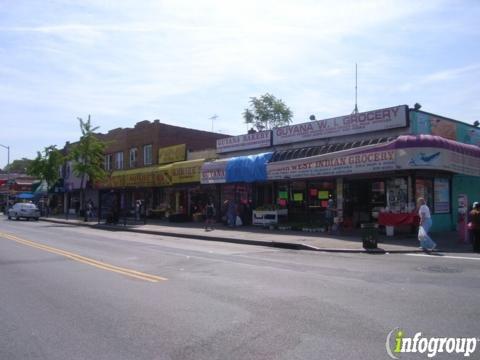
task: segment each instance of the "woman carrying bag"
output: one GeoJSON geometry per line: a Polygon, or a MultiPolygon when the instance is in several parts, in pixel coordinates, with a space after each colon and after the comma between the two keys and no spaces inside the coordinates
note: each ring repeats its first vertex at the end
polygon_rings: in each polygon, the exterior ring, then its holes
{"type": "Polygon", "coordinates": [[[419,207],[419,211],[420,223],[418,234],[418,239],[420,242],[420,246],[423,250],[428,251],[433,251],[436,247],[436,243],[432,240],[428,234],[428,232],[432,226],[432,222],[430,210],[426,204],[425,198],[418,198],[417,203],[419,207]]]}

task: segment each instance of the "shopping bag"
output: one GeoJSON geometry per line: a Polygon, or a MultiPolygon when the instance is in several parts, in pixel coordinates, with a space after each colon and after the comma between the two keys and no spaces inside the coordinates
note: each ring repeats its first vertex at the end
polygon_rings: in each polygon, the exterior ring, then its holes
{"type": "Polygon", "coordinates": [[[424,226],[420,226],[418,232],[418,239],[421,241],[425,240],[425,239],[427,235],[427,234],[424,228],[422,227],[424,226]]]}
{"type": "Polygon", "coordinates": [[[236,217],[235,226],[242,226],[243,224],[243,223],[240,217],[238,216],[236,217]]]}

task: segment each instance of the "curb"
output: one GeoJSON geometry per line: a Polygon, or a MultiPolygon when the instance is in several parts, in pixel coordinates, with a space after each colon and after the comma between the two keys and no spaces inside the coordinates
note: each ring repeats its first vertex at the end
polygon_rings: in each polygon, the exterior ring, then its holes
{"type": "Polygon", "coordinates": [[[46,218],[41,218],[38,220],[46,222],[86,227],[103,230],[114,231],[119,231],[152,235],[181,238],[206,241],[221,242],[258,246],[270,247],[297,250],[302,250],[333,253],[354,253],[377,254],[381,254],[396,253],[400,254],[407,253],[423,253],[423,250],[386,250],[381,248],[373,249],[355,249],[333,248],[320,248],[303,243],[296,243],[269,241],[251,240],[238,239],[221,237],[175,233],[153,230],[134,229],[125,227],[121,225],[116,226],[114,225],[92,224],[79,222],[71,222],[67,220],[52,219],[46,218]]]}

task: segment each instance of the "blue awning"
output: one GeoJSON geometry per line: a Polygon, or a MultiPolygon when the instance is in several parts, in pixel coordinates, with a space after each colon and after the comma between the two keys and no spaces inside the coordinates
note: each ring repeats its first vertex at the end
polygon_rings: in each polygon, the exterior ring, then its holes
{"type": "Polygon", "coordinates": [[[30,199],[34,198],[34,195],[30,193],[21,193],[15,196],[17,197],[15,198],[20,199],[30,199]]]}
{"type": "Polygon", "coordinates": [[[271,152],[260,154],[236,157],[229,159],[226,168],[226,183],[239,182],[245,182],[266,181],[267,179],[266,165],[271,158],[273,153],[271,152]]]}

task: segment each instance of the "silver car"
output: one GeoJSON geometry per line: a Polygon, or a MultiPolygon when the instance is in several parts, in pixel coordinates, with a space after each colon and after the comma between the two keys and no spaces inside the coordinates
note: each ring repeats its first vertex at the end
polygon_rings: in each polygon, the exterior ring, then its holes
{"type": "Polygon", "coordinates": [[[38,220],[40,216],[40,212],[36,205],[29,203],[15,203],[8,211],[8,219],[16,218],[14,219],[18,220],[21,218],[38,220]]]}

